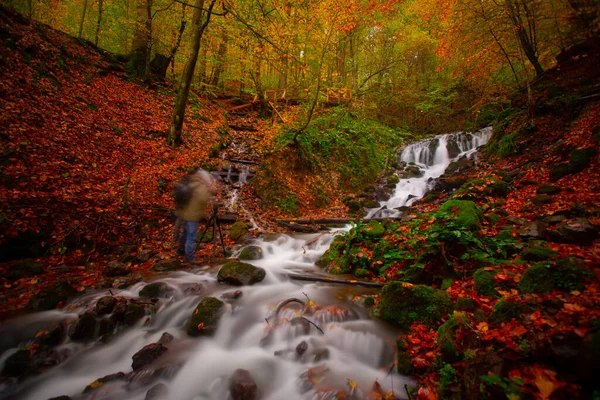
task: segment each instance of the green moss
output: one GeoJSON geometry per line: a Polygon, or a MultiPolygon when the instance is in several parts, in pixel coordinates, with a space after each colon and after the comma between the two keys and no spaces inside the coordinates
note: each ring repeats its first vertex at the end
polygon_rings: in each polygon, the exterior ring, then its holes
{"type": "Polygon", "coordinates": [[[399,325],[408,329],[413,322],[420,322],[427,325],[433,325],[440,321],[443,315],[448,314],[452,309],[452,304],[447,292],[440,290],[436,290],[428,286],[421,285],[405,287],[402,282],[395,281],[388,284],[382,288],[380,304],[380,315],[382,319],[399,325]]]}
{"type": "Polygon", "coordinates": [[[448,200],[440,207],[440,211],[447,213],[453,216],[456,223],[469,230],[480,230],[483,219],[483,215],[480,209],[476,206],[474,202],[465,200],[448,200]]]}
{"type": "Polygon", "coordinates": [[[557,255],[558,253],[551,249],[546,247],[538,246],[533,246],[526,249],[525,250],[522,255],[522,259],[528,261],[543,261],[547,260],[553,256],[557,255]]]}
{"type": "Polygon", "coordinates": [[[478,308],[478,304],[474,299],[465,297],[460,297],[462,298],[458,298],[455,304],[454,308],[455,310],[466,311],[472,312],[478,308]]]}
{"type": "Polygon", "coordinates": [[[555,166],[550,169],[549,178],[551,182],[554,182],[565,176],[569,175],[571,173],[570,168],[568,164],[560,164],[555,166]]]}
{"type": "Polygon", "coordinates": [[[502,299],[498,301],[494,307],[490,316],[490,321],[493,323],[509,322],[512,318],[516,318],[520,316],[522,312],[526,311],[526,305],[502,299]]]}
{"type": "Polygon", "coordinates": [[[10,266],[7,275],[8,279],[13,280],[23,279],[22,278],[35,276],[44,273],[44,271],[41,264],[35,261],[31,260],[22,260],[14,263],[10,266]]]}
{"type": "Polygon", "coordinates": [[[459,327],[463,326],[466,316],[464,313],[455,313],[445,322],[438,328],[437,335],[437,341],[440,347],[440,353],[443,361],[449,363],[453,363],[461,360],[462,356],[461,352],[457,349],[456,342],[456,332],[459,327]]]}
{"type": "Polygon", "coordinates": [[[145,311],[143,307],[135,303],[130,303],[127,305],[127,309],[124,316],[124,322],[129,325],[133,325],[138,321],[145,315],[145,311]]]}
{"type": "Polygon", "coordinates": [[[370,221],[367,225],[361,228],[360,231],[365,238],[365,239],[376,240],[381,239],[385,232],[385,228],[380,222],[376,221],[370,221]]]}
{"type": "Polygon", "coordinates": [[[140,290],[139,295],[140,297],[149,298],[159,297],[164,296],[168,289],[168,285],[164,282],[154,282],[145,286],[140,290]]]}
{"type": "Polygon", "coordinates": [[[231,239],[235,241],[237,241],[242,238],[242,237],[248,233],[249,229],[248,225],[245,222],[241,221],[236,221],[231,227],[229,230],[229,234],[231,239]]]}
{"type": "Polygon", "coordinates": [[[539,194],[530,199],[532,203],[538,206],[541,206],[546,204],[550,204],[554,202],[554,199],[550,196],[546,194],[539,194]]]}
{"type": "Polygon", "coordinates": [[[493,224],[497,224],[501,217],[498,214],[492,213],[489,214],[485,216],[485,218],[487,221],[493,224]]]}
{"type": "Polygon", "coordinates": [[[493,280],[494,274],[488,271],[483,268],[479,268],[473,275],[474,285],[476,290],[479,295],[488,296],[496,296],[495,284],[493,280]]]}
{"type": "Polygon", "coordinates": [[[355,276],[359,278],[367,278],[371,275],[370,274],[368,270],[359,268],[354,273],[355,276]]]}
{"type": "Polygon", "coordinates": [[[410,355],[406,352],[407,348],[407,341],[403,338],[399,338],[396,343],[397,347],[397,369],[399,374],[404,375],[411,375],[414,371],[410,355]]]}
{"type": "Polygon", "coordinates": [[[394,187],[398,184],[400,180],[398,176],[397,175],[393,175],[389,177],[388,177],[386,182],[388,186],[393,187],[394,187]]]}
{"type": "Polygon", "coordinates": [[[446,290],[451,287],[453,282],[454,282],[454,279],[450,278],[446,278],[445,280],[444,278],[440,287],[441,290],[446,290]]]}
{"type": "Polygon", "coordinates": [[[543,194],[552,195],[560,193],[562,190],[562,188],[558,186],[547,184],[543,184],[537,189],[536,193],[539,194],[543,194]]]}
{"type": "Polygon", "coordinates": [[[224,306],[224,303],[218,299],[213,297],[207,297],[200,301],[186,325],[186,331],[189,336],[198,336],[212,334],[216,330],[218,321],[222,314],[222,310],[224,306]]]}
{"type": "Polygon", "coordinates": [[[510,184],[506,182],[502,181],[495,181],[495,182],[488,184],[483,191],[483,196],[501,197],[505,197],[512,191],[510,184]]]}
{"type": "Polygon", "coordinates": [[[218,282],[238,286],[247,285],[251,285],[261,281],[266,277],[266,271],[262,268],[260,268],[248,263],[233,259],[228,261],[222,266],[218,272],[217,277],[218,282]]]}
{"type": "Polygon", "coordinates": [[[362,205],[362,207],[367,208],[375,208],[379,207],[379,202],[375,200],[365,200],[362,205]]]}
{"type": "Polygon", "coordinates": [[[363,303],[366,307],[372,307],[375,303],[375,301],[373,297],[365,297],[363,303]]]}
{"type": "Polygon", "coordinates": [[[542,263],[530,267],[523,275],[519,284],[519,291],[526,293],[547,293],[554,289],[567,292],[583,289],[585,278],[592,275],[587,269],[568,260],[562,260],[554,264],[542,263]]]}

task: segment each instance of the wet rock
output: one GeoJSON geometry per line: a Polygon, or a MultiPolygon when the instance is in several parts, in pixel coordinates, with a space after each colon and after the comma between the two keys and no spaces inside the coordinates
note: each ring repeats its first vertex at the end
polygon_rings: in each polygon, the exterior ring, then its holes
{"type": "Polygon", "coordinates": [[[387,178],[386,183],[387,186],[393,188],[395,188],[397,184],[398,184],[400,180],[398,176],[396,175],[391,175],[391,176],[387,178]]]}
{"type": "Polygon", "coordinates": [[[135,371],[139,370],[155,361],[156,360],[165,353],[168,349],[160,343],[153,343],[146,346],[133,355],[132,360],[132,369],[135,371]]]}
{"type": "Polygon", "coordinates": [[[155,272],[165,272],[174,271],[178,270],[182,268],[182,265],[179,259],[173,258],[175,259],[172,259],[162,260],[156,263],[152,266],[151,270],[155,272]]]}
{"type": "Polygon", "coordinates": [[[308,344],[306,341],[302,341],[297,345],[295,350],[298,355],[301,356],[305,353],[308,348],[308,344]]]}
{"type": "Polygon", "coordinates": [[[222,266],[217,275],[218,282],[236,286],[251,285],[260,282],[265,278],[266,274],[265,270],[262,268],[256,267],[250,264],[241,262],[237,260],[230,260],[222,266]]]}
{"type": "Polygon", "coordinates": [[[139,297],[146,298],[169,297],[167,296],[175,290],[164,282],[154,282],[145,286],[141,289],[139,293],[139,297]]]}
{"type": "Polygon", "coordinates": [[[444,291],[434,289],[428,286],[420,285],[405,287],[403,283],[398,281],[394,281],[389,283],[383,287],[381,294],[380,307],[380,315],[382,319],[399,325],[408,329],[413,322],[420,322],[427,325],[431,325],[441,320],[443,315],[446,315],[452,311],[452,303],[448,294],[444,291]]]}
{"type": "Polygon", "coordinates": [[[108,318],[103,318],[105,319],[100,320],[98,324],[98,335],[102,337],[104,337],[113,333],[115,329],[115,323],[112,319],[108,318]]]}
{"type": "Polygon", "coordinates": [[[111,261],[106,264],[103,271],[104,276],[109,277],[113,277],[129,275],[131,272],[131,268],[125,264],[121,262],[117,261],[111,261]]]}
{"type": "Polygon", "coordinates": [[[457,142],[457,138],[456,137],[452,137],[448,139],[446,146],[448,153],[449,158],[454,158],[458,156],[461,152],[460,148],[457,142]]]}
{"type": "Polygon", "coordinates": [[[474,162],[472,158],[463,157],[458,160],[453,162],[449,164],[444,173],[443,177],[449,177],[456,174],[467,170],[473,166],[474,162]]]}
{"type": "Polygon", "coordinates": [[[546,224],[541,221],[534,221],[521,228],[518,232],[520,237],[524,238],[537,239],[543,239],[545,236],[546,228],[546,224]]]}
{"type": "Polygon", "coordinates": [[[115,322],[124,322],[125,316],[126,313],[128,308],[128,304],[127,300],[121,297],[117,297],[117,302],[113,310],[113,313],[111,317],[115,322]]]}
{"type": "Polygon", "coordinates": [[[263,256],[262,249],[258,246],[246,246],[241,252],[239,256],[239,259],[244,260],[258,260],[263,258],[263,256]]]}
{"type": "Polygon", "coordinates": [[[241,221],[236,221],[231,227],[229,230],[229,234],[230,238],[236,242],[239,242],[249,231],[249,227],[245,222],[241,221]]]}
{"type": "Polygon", "coordinates": [[[49,346],[51,347],[59,345],[62,342],[65,335],[65,327],[61,324],[57,324],[52,328],[37,335],[34,340],[34,343],[39,344],[45,346],[49,346]]]}
{"type": "Polygon", "coordinates": [[[16,280],[28,277],[32,277],[44,273],[44,270],[41,264],[35,261],[31,260],[22,260],[14,263],[10,266],[6,275],[9,280],[16,280]]]}
{"type": "Polygon", "coordinates": [[[570,243],[582,245],[591,245],[599,236],[598,228],[590,223],[586,218],[578,218],[568,222],[564,222],[559,224],[556,230],[548,230],[548,236],[550,241],[561,243],[570,243]]]}
{"type": "Polygon", "coordinates": [[[90,384],[83,390],[82,394],[88,394],[93,392],[101,388],[104,384],[121,380],[125,380],[126,375],[122,371],[117,373],[108,375],[103,377],[96,380],[90,384]]]}
{"type": "Polygon", "coordinates": [[[558,186],[547,184],[543,184],[537,189],[536,193],[539,194],[543,194],[550,195],[559,194],[562,190],[562,188],[558,186]]]}
{"type": "Polygon", "coordinates": [[[397,369],[399,374],[404,375],[413,375],[414,369],[412,363],[412,359],[407,351],[408,347],[408,344],[405,337],[401,337],[396,341],[397,351],[397,369]]]}
{"type": "Polygon", "coordinates": [[[146,392],[145,400],[156,400],[167,399],[168,397],[168,388],[166,384],[162,383],[158,383],[148,390],[147,394],[146,392]]]}
{"type": "Polygon", "coordinates": [[[186,325],[186,331],[189,336],[211,335],[216,331],[218,322],[223,312],[225,303],[213,297],[207,297],[200,301],[186,325]]]}
{"type": "Polygon", "coordinates": [[[34,311],[43,311],[55,309],[61,302],[65,302],[68,298],[77,294],[77,290],[70,285],[65,281],[60,281],[39,292],[31,298],[27,306],[28,309],[34,311]]]}
{"type": "Polygon", "coordinates": [[[91,312],[88,311],[81,315],[79,317],[77,321],[70,332],[70,336],[73,341],[90,341],[94,339],[96,333],[96,329],[97,323],[95,315],[91,312]]]}
{"type": "Polygon", "coordinates": [[[170,333],[166,332],[164,332],[158,342],[158,343],[163,344],[167,344],[172,342],[174,338],[170,333]]]}
{"type": "Polygon", "coordinates": [[[139,320],[145,316],[145,309],[138,304],[134,303],[128,303],[126,311],[124,315],[123,322],[128,325],[132,325],[139,321],[139,320]]]}
{"type": "Polygon", "coordinates": [[[423,176],[424,175],[424,171],[422,171],[419,167],[415,166],[408,166],[401,174],[401,178],[405,179],[418,178],[423,176]]]}
{"type": "Polygon", "coordinates": [[[117,299],[112,296],[104,296],[98,300],[95,307],[95,311],[98,316],[102,316],[103,315],[112,313],[117,303],[117,299]]]}
{"type": "Polygon", "coordinates": [[[390,199],[391,195],[391,189],[385,186],[380,186],[376,188],[375,193],[375,200],[379,202],[386,201],[390,199]]]}
{"type": "Polygon", "coordinates": [[[19,350],[7,358],[4,362],[4,366],[2,370],[2,375],[10,377],[23,377],[38,374],[41,370],[58,365],[62,360],[59,354],[51,349],[45,348],[39,348],[35,351],[29,348],[25,348],[19,350]]]}
{"type": "Polygon", "coordinates": [[[328,348],[320,348],[315,350],[313,353],[313,361],[316,362],[325,361],[323,360],[328,360],[330,356],[330,353],[328,348]]]}
{"type": "Polygon", "coordinates": [[[114,288],[120,289],[124,289],[129,287],[136,283],[142,281],[142,277],[138,276],[131,276],[129,277],[124,277],[118,278],[113,281],[111,285],[114,288]]]}
{"type": "Polygon", "coordinates": [[[226,300],[235,300],[243,296],[243,292],[240,290],[234,290],[236,291],[232,291],[224,293],[221,297],[226,300]]]}
{"type": "Polygon", "coordinates": [[[248,370],[242,369],[237,369],[231,378],[230,383],[230,393],[233,400],[253,400],[258,399],[258,388],[256,383],[252,377],[248,370]]]}
{"type": "Polygon", "coordinates": [[[531,203],[532,203],[537,206],[541,206],[546,204],[550,204],[554,202],[554,199],[550,196],[546,194],[539,194],[530,199],[531,203]]]}

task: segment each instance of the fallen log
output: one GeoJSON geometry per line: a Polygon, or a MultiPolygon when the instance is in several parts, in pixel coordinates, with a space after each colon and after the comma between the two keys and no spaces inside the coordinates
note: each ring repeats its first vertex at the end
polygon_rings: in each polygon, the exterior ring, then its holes
{"type": "Polygon", "coordinates": [[[336,279],[324,276],[304,275],[293,273],[289,273],[285,275],[291,279],[296,280],[316,282],[324,282],[336,284],[341,284],[355,286],[362,286],[376,288],[381,288],[385,285],[383,283],[362,281],[356,280],[352,280],[336,279]]]}
{"type": "Polygon", "coordinates": [[[228,161],[243,164],[258,165],[261,164],[257,161],[246,160],[240,159],[228,158],[228,161]]]}
{"type": "Polygon", "coordinates": [[[319,227],[317,226],[311,226],[299,224],[287,223],[279,221],[277,221],[278,225],[285,227],[296,232],[309,233],[315,233],[319,231],[319,227]]]}

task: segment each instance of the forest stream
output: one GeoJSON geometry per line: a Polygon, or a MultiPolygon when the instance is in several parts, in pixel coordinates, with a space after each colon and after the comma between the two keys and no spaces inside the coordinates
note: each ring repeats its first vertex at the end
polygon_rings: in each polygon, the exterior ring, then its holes
{"type": "MultiPolygon", "coordinates": [[[[134,327],[101,337],[96,341],[73,341],[65,334],[47,355],[52,361],[44,372],[19,382],[6,378],[0,382],[0,399],[46,400],[54,397],[78,399],[213,399],[244,398],[231,395],[232,375],[236,375],[247,391],[257,390],[260,399],[334,399],[342,391],[356,399],[364,399],[375,383],[385,394],[394,391],[397,397],[406,398],[405,386],[413,386],[412,381],[394,371],[397,329],[370,317],[365,302],[377,289],[326,283],[301,282],[288,279],[289,273],[328,276],[314,263],[328,248],[337,233],[349,230],[348,226],[325,234],[267,235],[250,244],[259,248],[262,258],[249,263],[266,271],[265,279],[254,285],[237,288],[220,284],[217,280],[218,269],[208,266],[170,273],[152,282],[163,282],[166,289],[157,301],[140,298],[139,293],[149,282],[141,282],[122,290],[88,292],[60,310],[33,313],[4,322],[0,328],[0,367],[21,348],[30,345],[36,333],[60,324],[67,333],[84,312],[94,310],[99,299],[108,296],[139,298],[141,302],[153,302],[153,312],[140,319],[134,327]],[[189,338],[184,328],[199,301],[209,296],[222,300],[226,309],[212,336],[189,338]],[[150,362],[132,371],[132,357],[143,349],[157,349],[161,351],[150,356],[150,362]]],[[[452,161],[465,156],[469,157],[491,137],[491,127],[474,134],[457,133],[444,135],[408,146],[397,156],[407,164],[418,168],[421,176],[400,180],[390,199],[368,212],[367,217],[399,216],[397,208],[408,206],[422,197],[452,161]],[[451,159],[448,150],[449,140],[458,147],[460,154],[451,159]]]]}

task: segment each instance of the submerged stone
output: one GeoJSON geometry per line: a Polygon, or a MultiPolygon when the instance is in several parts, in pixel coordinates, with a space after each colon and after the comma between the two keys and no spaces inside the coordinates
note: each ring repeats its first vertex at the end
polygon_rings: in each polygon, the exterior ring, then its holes
{"type": "Polygon", "coordinates": [[[211,335],[216,331],[218,322],[223,312],[224,303],[216,298],[212,297],[207,297],[200,301],[186,325],[186,331],[189,336],[211,335]]]}
{"type": "Polygon", "coordinates": [[[258,399],[258,387],[256,383],[252,377],[249,371],[244,369],[237,369],[231,378],[230,383],[230,392],[232,400],[253,400],[258,399]]]}
{"type": "Polygon", "coordinates": [[[168,349],[160,343],[153,343],[146,346],[133,355],[132,360],[132,368],[135,372],[140,369],[153,362],[165,353],[168,349]]]}
{"type": "Polygon", "coordinates": [[[145,286],[140,290],[139,295],[141,297],[146,298],[163,297],[167,297],[173,290],[169,285],[164,282],[154,282],[145,286]]]}
{"type": "Polygon", "coordinates": [[[263,256],[262,249],[258,246],[246,246],[241,252],[239,256],[239,259],[244,260],[258,260],[263,258],[263,256]]]}
{"type": "Polygon", "coordinates": [[[251,285],[261,281],[265,278],[266,274],[265,270],[247,263],[241,262],[237,260],[230,260],[222,266],[217,275],[218,282],[236,286],[251,285]]]}

